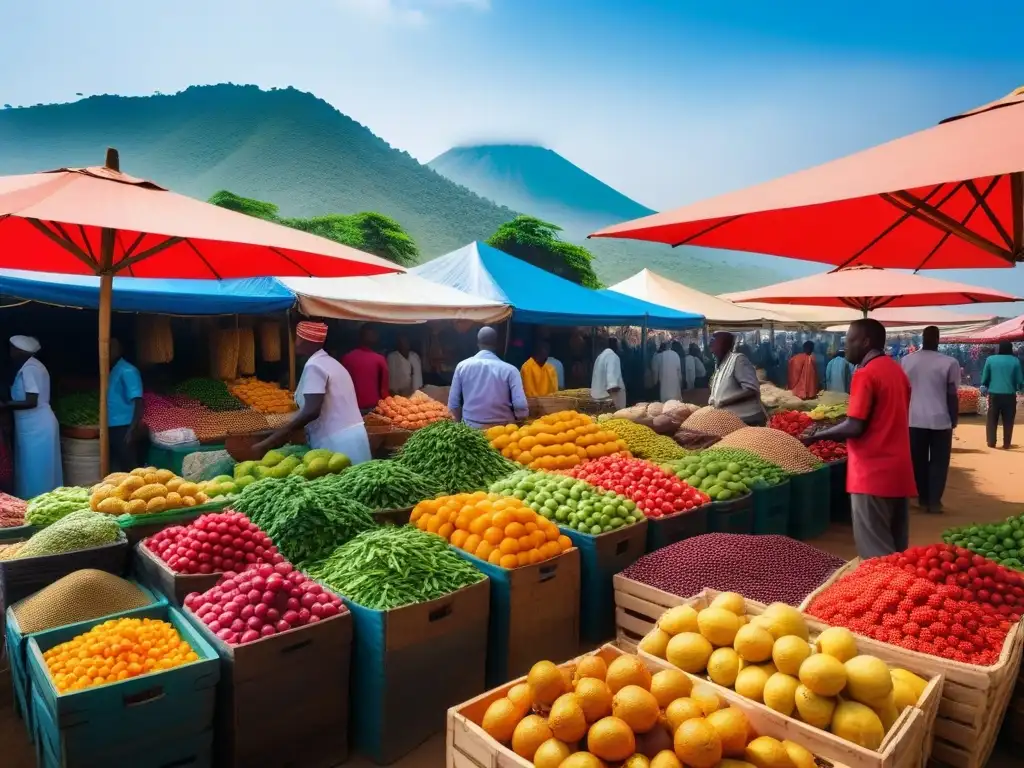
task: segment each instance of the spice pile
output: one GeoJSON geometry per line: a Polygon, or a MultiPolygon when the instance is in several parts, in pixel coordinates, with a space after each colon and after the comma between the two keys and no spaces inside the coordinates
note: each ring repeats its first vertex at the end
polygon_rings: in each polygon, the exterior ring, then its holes
{"type": "Polygon", "coordinates": [[[687,539],[646,555],[622,571],[622,576],[682,597],[690,597],[707,588],[723,591],[735,591],[750,599],[765,603],[782,602],[797,606],[845,563],[842,559],[790,538],[776,535],[757,536],[734,534],[712,533],[687,539]]]}
{"type": "Polygon", "coordinates": [[[443,420],[429,425],[413,433],[403,447],[398,460],[409,469],[423,477],[435,482],[447,493],[466,493],[487,488],[495,481],[516,471],[520,467],[494,451],[482,433],[462,423],[443,420]]]}
{"type": "Polygon", "coordinates": [[[152,600],[134,584],[113,574],[94,569],[81,569],[61,578],[34,594],[21,600],[13,605],[11,610],[22,636],[62,626],[103,617],[152,604],[152,600]]]}
{"type": "Polygon", "coordinates": [[[504,456],[532,469],[554,470],[571,468],[588,459],[626,450],[626,444],[604,424],[598,426],[590,416],[573,411],[563,411],[557,413],[545,415],[528,425],[518,428],[514,425],[500,426],[487,430],[487,437],[491,442],[492,447],[504,456]]]}
{"type": "Polygon", "coordinates": [[[623,496],[631,500],[644,515],[650,518],[656,518],[692,510],[710,502],[710,496],[680,480],[676,476],[645,460],[628,458],[623,456],[606,456],[575,467],[569,474],[592,485],[623,496]]]}
{"type": "Polygon", "coordinates": [[[284,560],[268,535],[241,513],[229,511],[201,516],[186,526],[170,526],[145,539],[144,546],[162,560],[173,572],[187,574],[208,574],[239,570],[251,564],[267,563],[275,564],[284,560]]]}
{"type": "Polygon", "coordinates": [[[27,503],[23,500],[5,493],[0,493],[0,528],[5,528],[18,527],[26,524],[25,519],[27,508],[27,503]]]}

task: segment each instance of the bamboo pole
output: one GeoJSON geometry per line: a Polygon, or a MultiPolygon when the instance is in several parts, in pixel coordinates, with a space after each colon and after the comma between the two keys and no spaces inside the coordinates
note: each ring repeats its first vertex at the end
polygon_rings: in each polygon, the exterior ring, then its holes
{"type": "MultiPolygon", "coordinates": [[[[109,473],[110,460],[109,441],[108,405],[110,342],[113,276],[113,256],[116,232],[112,229],[104,228],[101,233],[98,347],[99,369],[100,467],[101,478],[109,473]]],[[[107,148],[105,166],[112,170],[119,171],[119,155],[115,148],[107,148]]]]}

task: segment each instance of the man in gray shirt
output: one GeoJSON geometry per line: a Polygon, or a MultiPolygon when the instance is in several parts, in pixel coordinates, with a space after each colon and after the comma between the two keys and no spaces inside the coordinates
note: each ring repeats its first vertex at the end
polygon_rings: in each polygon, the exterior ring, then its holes
{"type": "Polygon", "coordinates": [[[911,396],[909,418],[911,453],[920,506],[929,513],[941,513],[941,501],[947,478],[951,455],[953,429],[958,425],[958,403],[957,392],[960,379],[960,367],[955,359],[938,352],[939,329],[932,325],[923,330],[922,349],[905,357],[901,364],[911,384],[911,396]]]}
{"type": "Polygon", "coordinates": [[[766,426],[767,416],[760,397],[760,383],[757,378],[756,371],[750,360],[741,353],[734,351],[735,341],[733,334],[725,332],[717,332],[711,338],[710,347],[716,362],[716,368],[710,382],[711,395],[708,402],[711,406],[732,412],[749,426],[766,426]]]}

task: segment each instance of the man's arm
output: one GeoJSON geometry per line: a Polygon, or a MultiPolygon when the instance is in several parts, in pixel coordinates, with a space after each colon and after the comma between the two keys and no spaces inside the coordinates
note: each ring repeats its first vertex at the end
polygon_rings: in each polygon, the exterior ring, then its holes
{"type": "Polygon", "coordinates": [[[860,437],[864,432],[867,425],[867,421],[851,417],[847,417],[847,419],[834,427],[818,432],[811,436],[803,439],[806,445],[817,441],[824,440],[844,441],[848,439],[860,437]]]}
{"type": "Polygon", "coordinates": [[[985,387],[989,386],[991,379],[991,374],[990,359],[986,359],[984,364],[982,373],[981,378],[981,386],[985,387]]]}
{"type": "Polygon", "coordinates": [[[141,422],[144,409],[142,377],[134,367],[130,367],[123,381],[127,397],[133,404],[133,415],[125,436],[125,441],[130,444],[136,439],[138,427],[141,422]]]}
{"type": "Polygon", "coordinates": [[[510,366],[509,377],[509,385],[513,410],[516,420],[519,421],[526,419],[529,415],[529,407],[525,393],[521,376],[515,368],[510,366]]]}
{"type": "Polygon", "coordinates": [[[947,383],[947,391],[946,393],[947,405],[952,428],[954,429],[958,426],[959,410],[958,394],[959,374],[959,366],[954,361],[950,367],[947,383]]]}
{"type": "Polygon", "coordinates": [[[454,372],[452,382],[449,393],[448,407],[453,416],[454,420],[458,422],[462,420],[462,386],[461,379],[462,371],[461,367],[457,366],[454,372]]]}

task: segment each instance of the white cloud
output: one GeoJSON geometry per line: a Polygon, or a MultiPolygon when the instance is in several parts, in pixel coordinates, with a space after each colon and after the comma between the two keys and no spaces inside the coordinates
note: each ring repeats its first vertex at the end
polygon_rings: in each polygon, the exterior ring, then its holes
{"type": "Polygon", "coordinates": [[[371,20],[383,23],[417,26],[427,22],[429,14],[434,11],[450,9],[468,9],[476,11],[488,11],[491,6],[491,0],[335,0],[341,8],[371,20]]]}

